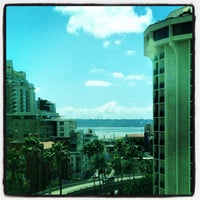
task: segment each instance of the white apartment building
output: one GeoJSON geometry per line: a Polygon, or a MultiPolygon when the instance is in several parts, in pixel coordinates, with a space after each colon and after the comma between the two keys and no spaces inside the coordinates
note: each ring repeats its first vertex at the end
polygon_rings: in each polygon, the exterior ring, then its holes
{"type": "Polygon", "coordinates": [[[144,33],[144,46],[145,50],[144,54],[152,60],[153,66],[153,85],[154,133],[154,143],[153,147],[154,157],[154,194],[163,195],[189,195],[193,193],[194,163],[194,132],[193,121],[194,97],[193,88],[194,82],[193,77],[194,77],[193,49],[194,44],[193,35],[194,25],[193,6],[187,6],[170,13],[165,20],[156,23],[149,26],[144,33]]]}
{"type": "Polygon", "coordinates": [[[26,79],[26,73],[22,71],[18,72],[13,69],[13,65],[12,61],[8,60],[7,62],[6,60],[6,91],[5,95],[6,103],[6,113],[28,112],[34,112],[36,109],[35,95],[34,88],[35,90],[34,85],[29,83],[26,79]]]}

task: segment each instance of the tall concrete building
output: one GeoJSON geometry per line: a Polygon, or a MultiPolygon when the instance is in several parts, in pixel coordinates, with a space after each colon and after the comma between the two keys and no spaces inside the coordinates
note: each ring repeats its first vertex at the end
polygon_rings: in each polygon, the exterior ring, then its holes
{"type": "Polygon", "coordinates": [[[149,26],[144,33],[144,54],[152,60],[153,64],[153,107],[154,111],[153,115],[154,119],[154,143],[153,147],[154,157],[154,194],[165,195],[189,195],[193,193],[194,161],[194,149],[193,108],[194,101],[193,86],[194,81],[193,78],[194,69],[193,58],[193,29],[194,25],[193,6],[188,6],[171,12],[166,19],[149,26]]]}
{"type": "Polygon", "coordinates": [[[12,61],[8,60],[7,62],[6,60],[6,113],[28,112],[32,112],[36,110],[35,94],[34,89],[34,85],[29,83],[26,79],[26,76],[25,72],[19,71],[21,72],[18,72],[13,69],[13,65],[12,61]]]}
{"type": "Polygon", "coordinates": [[[53,103],[47,100],[44,100],[40,98],[38,98],[37,103],[37,107],[39,110],[44,111],[52,112],[56,113],[56,105],[53,103]]]}

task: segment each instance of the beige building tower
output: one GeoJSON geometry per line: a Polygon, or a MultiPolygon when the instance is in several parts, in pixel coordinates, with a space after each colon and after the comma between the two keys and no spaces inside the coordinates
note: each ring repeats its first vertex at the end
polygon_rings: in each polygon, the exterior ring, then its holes
{"type": "Polygon", "coordinates": [[[34,85],[29,83],[26,79],[26,75],[25,72],[19,71],[21,72],[18,72],[13,69],[13,65],[12,61],[7,60],[9,61],[6,61],[6,113],[28,112],[32,112],[35,111],[36,107],[35,94],[34,89],[34,85]]]}
{"type": "Polygon", "coordinates": [[[194,97],[193,90],[193,72],[194,68],[193,63],[193,30],[194,26],[193,7],[187,6],[170,13],[166,19],[149,26],[144,33],[144,44],[145,50],[144,54],[152,60],[153,64],[153,105],[154,111],[153,115],[154,119],[154,143],[153,147],[154,157],[154,194],[165,195],[189,195],[193,193],[194,162],[194,140],[193,117],[193,101],[194,97]]]}

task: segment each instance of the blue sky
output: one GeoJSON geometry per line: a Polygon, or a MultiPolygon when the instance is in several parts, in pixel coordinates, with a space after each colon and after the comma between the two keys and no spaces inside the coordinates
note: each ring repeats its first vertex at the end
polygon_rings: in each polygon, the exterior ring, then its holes
{"type": "Polygon", "coordinates": [[[163,20],[172,11],[182,6],[144,6],[127,6],[123,7],[117,6],[112,7],[100,6],[93,7],[81,6],[76,6],[72,7],[68,6],[61,7],[49,6],[6,6],[6,59],[13,61],[14,69],[18,71],[25,71],[27,80],[35,85],[36,98],[40,97],[56,103],[57,111],[60,115],[66,118],[111,118],[115,119],[152,118],[152,64],[149,58],[144,56],[143,35],[144,30],[151,24],[159,20],[163,20]]]}

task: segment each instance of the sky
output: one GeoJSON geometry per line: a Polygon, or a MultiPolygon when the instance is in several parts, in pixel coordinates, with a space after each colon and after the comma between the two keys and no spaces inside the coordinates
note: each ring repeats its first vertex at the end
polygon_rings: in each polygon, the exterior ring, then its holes
{"type": "Polygon", "coordinates": [[[13,60],[13,66],[16,71],[25,71],[27,80],[35,86],[36,99],[39,97],[50,101],[56,104],[57,111],[62,117],[72,119],[83,118],[90,119],[94,118],[105,119],[152,119],[153,115],[152,110],[153,106],[152,87],[152,63],[150,59],[144,56],[144,30],[151,24],[160,20],[164,20],[170,12],[183,6],[152,6],[148,5],[136,6],[41,6],[12,6],[8,5],[5,10],[6,21],[5,32],[6,60],[13,60]]]}

